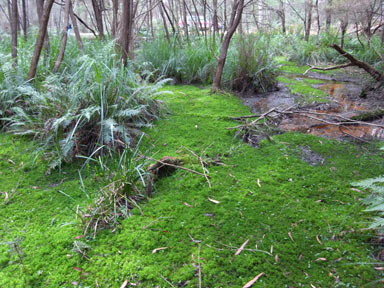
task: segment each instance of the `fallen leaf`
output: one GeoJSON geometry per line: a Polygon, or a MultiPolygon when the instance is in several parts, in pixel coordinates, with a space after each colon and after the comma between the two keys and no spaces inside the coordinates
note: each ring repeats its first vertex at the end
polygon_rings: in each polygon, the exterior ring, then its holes
{"type": "Polygon", "coordinates": [[[362,193],[364,192],[360,190],[355,188],[351,188],[351,190],[357,192],[362,193]]]}
{"type": "Polygon", "coordinates": [[[13,160],[9,159],[8,158],[8,162],[14,165],[15,165],[15,162],[13,160]]]}
{"type": "Polygon", "coordinates": [[[288,232],[288,235],[292,242],[294,242],[291,232],[288,232]]]}
{"type": "Polygon", "coordinates": [[[261,188],[260,180],[261,179],[257,178],[257,185],[261,188]]]}
{"type": "Polygon", "coordinates": [[[271,245],[270,252],[270,254],[273,254],[273,249],[274,251],[273,245],[271,245]]]}
{"type": "Polygon", "coordinates": [[[190,208],[194,207],[186,202],[183,203],[183,204],[188,207],[190,208]]]}
{"type": "Polygon", "coordinates": [[[84,237],[84,235],[78,235],[80,236],[75,236],[74,239],[79,239],[84,237]]]}
{"type": "Polygon", "coordinates": [[[312,284],[310,284],[312,288],[317,288],[312,284]]]}
{"type": "Polygon", "coordinates": [[[279,259],[279,257],[277,253],[275,257],[275,262],[278,263],[279,259]]]}
{"type": "Polygon", "coordinates": [[[5,200],[6,202],[9,197],[8,193],[6,192],[4,192],[5,196],[4,202],[5,200]]]}
{"type": "Polygon", "coordinates": [[[243,288],[248,288],[252,286],[260,277],[264,275],[264,272],[263,272],[259,274],[254,278],[243,286],[243,288]]]}
{"type": "Polygon", "coordinates": [[[214,199],[208,197],[208,200],[212,202],[213,203],[218,204],[221,202],[214,199]]]}
{"type": "Polygon", "coordinates": [[[125,288],[128,284],[128,280],[125,280],[121,286],[119,287],[121,288],[125,288]]]}
{"type": "Polygon", "coordinates": [[[152,251],[152,255],[153,254],[161,250],[164,250],[169,248],[167,247],[159,247],[161,248],[157,248],[152,251]]]}
{"type": "Polygon", "coordinates": [[[249,239],[247,239],[236,252],[235,255],[236,256],[240,254],[249,241],[249,239]]]}
{"type": "Polygon", "coordinates": [[[375,270],[380,271],[384,271],[384,267],[374,267],[375,270]]]}
{"type": "Polygon", "coordinates": [[[325,261],[328,259],[324,258],[319,258],[315,260],[316,262],[321,261],[325,261]]]}
{"type": "Polygon", "coordinates": [[[316,239],[319,244],[322,245],[323,245],[323,244],[319,238],[318,234],[317,236],[316,234],[316,239]]]}

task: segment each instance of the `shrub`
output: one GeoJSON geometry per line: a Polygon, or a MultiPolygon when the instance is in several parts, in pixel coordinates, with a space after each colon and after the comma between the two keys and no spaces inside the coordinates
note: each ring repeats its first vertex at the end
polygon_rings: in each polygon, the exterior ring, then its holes
{"type": "Polygon", "coordinates": [[[85,55],[77,58],[72,69],[65,70],[60,74],[51,74],[44,79],[39,90],[28,83],[15,87],[17,97],[23,98],[22,102],[14,102],[11,109],[12,115],[4,119],[9,121],[8,129],[16,134],[31,135],[41,143],[39,151],[49,160],[51,168],[59,166],[64,162],[69,162],[77,155],[88,155],[102,154],[108,151],[115,151],[130,145],[141,127],[150,125],[151,121],[159,117],[162,111],[162,104],[155,100],[158,90],[167,80],[162,80],[150,85],[146,79],[142,79],[136,74],[115,62],[113,52],[113,43],[111,43],[92,56],[85,55]]]}
{"type": "Polygon", "coordinates": [[[265,92],[275,89],[277,83],[276,78],[278,74],[277,65],[274,60],[275,55],[269,50],[270,36],[259,34],[257,35],[252,35],[244,36],[237,40],[232,45],[229,50],[227,61],[223,74],[223,82],[224,86],[236,91],[243,92],[265,92]]]}

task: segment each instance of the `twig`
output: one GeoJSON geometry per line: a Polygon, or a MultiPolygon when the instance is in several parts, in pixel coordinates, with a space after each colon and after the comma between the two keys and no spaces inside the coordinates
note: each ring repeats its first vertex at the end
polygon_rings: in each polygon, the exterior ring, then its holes
{"type": "Polygon", "coordinates": [[[199,288],[202,288],[202,276],[201,271],[200,256],[200,251],[201,247],[199,243],[198,246],[198,276],[199,284],[199,288]]]}
{"type": "Polygon", "coordinates": [[[209,170],[204,166],[208,164],[204,161],[203,161],[202,157],[197,155],[196,153],[189,149],[185,147],[183,148],[185,149],[191,153],[194,156],[198,159],[201,165],[203,170],[204,176],[206,178],[209,188],[212,188],[212,186],[210,182],[209,177],[207,174],[209,174],[209,170]]]}
{"type": "Polygon", "coordinates": [[[256,119],[250,123],[243,125],[241,125],[233,127],[227,128],[228,129],[233,129],[246,128],[246,127],[255,125],[257,122],[263,119],[267,116],[273,112],[277,111],[276,109],[278,108],[273,108],[268,111],[262,114],[256,119]]]}
{"type": "Polygon", "coordinates": [[[177,288],[165,278],[160,274],[160,277],[168,284],[172,287],[177,288]]]}
{"type": "MultiPolygon", "coordinates": [[[[267,251],[256,249],[248,249],[244,248],[243,251],[258,252],[260,252],[266,254],[270,256],[273,256],[272,253],[271,253],[267,251]]],[[[232,250],[238,250],[239,248],[240,247],[236,247],[224,244],[225,243],[217,242],[218,243],[223,246],[226,247],[230,248],[232,250]]],[[[206,244],[208,247],[220,250],[220,248],[216,248],[208,245],[209,244],[206,244]]]]}

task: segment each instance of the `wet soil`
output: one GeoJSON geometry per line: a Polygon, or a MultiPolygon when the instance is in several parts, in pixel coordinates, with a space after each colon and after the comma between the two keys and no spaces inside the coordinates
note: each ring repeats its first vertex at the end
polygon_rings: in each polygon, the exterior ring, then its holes
{"type": "MultiPolygon", "coordinates": [[[[284,77],[292,78],[298,81],[305,79],[309,79],[322,80],[323,84],[314,84],[312,87],[322,90],[329,95],[329,103],[315,103],[300,106],[296,104],[300,101],[301,96],[292,94],[287,86],[280,82],[278,86],[278,91],[267,93],[260,95],[248,95],[242,97],[243,103],[249,107],[254,114],[263,113],[273,108],[277,108],[280,110],[288,109],[294,107],[296,111],[301,111],[304,113],[297,113],[282,117],[277,127],[284,131],[296,131],[330,138],[341,139],[347,138],[370,139],[374,138],[379,139],[384,139],[384,129],[379,127],[357,124],[345,126],[346,125],[334,125],[326,123],[330,117],[340,121],[340,117],[349,118],[373,111],[384,107],[384,91],[372,91],[368,93],[366,100],[360,97],[366,84],[359,75],[351,74],[341,75],[340,73],[336,75],[327,75],[316,73],[309,73],[308,75],[294,74],[284,75],[284,77]]],[[[375,124],[384,125],[384,118],[370,122],[375,124]]]]}

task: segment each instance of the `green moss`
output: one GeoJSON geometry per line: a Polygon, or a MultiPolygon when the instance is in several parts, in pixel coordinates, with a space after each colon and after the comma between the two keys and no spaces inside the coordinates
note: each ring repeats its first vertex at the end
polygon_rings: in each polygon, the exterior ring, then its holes
{"type": "Polygon", "coordinates": [[[287,87],[290,89],[291,93],[301,95],[302,97],[300,100],[301,103],[308,103],[317,102],[321,103],[329,101],[329,95],[322,90],[312,87],[316,84],[321,84],[325,82],[315,79],[310,79],[304,78],[299,80],[294,78],[289,77],[279,76],[277,81],[287,84],[287,87]]]}
{"type": "MultiPolygon", "coordinates": [[[[308,287],[312,284],[317,287],[359,287],[376,278],[376,272],[368,265],[358,265],[354,263],[371,261],[370,232],[360,232],[366,217],[358,200],[363,194],[350,189],[349,182],[384,174],[383,158],[366,148],[301,134],[289,133],[273,137],[273,142],[263,141],[257,150],[234,138],[233,132],[224,128],[237,125],[226,118],[250,113],[237,98],[231,95],[209,94],[209,90],[188,86],[164,88],[174,91],[173,95],[162,96],[171,113],[167,119],[156,122],[153,128],[145,130],[147,134],[143,149],[155,154],[156,159],[166,154],[183,159],[186,167],[202,172],[200,163],[185,147],[200,155],[221,160],[225,165],[209,166],[211,189],[204,177],[181,170],[157,182],[157,192],[150,201],[140,203],[143,215],[135,208],[132,217],[127,219],[114,231],[103,231],[94,239],[79,239],[91,247],[87,252],[88,260],[72,250],[74,238],[82,233],[74,214],[77,206],[84,207],[89,201],[81,190],[75,165],[64,167],[63,173],[44,176],[45,166],[40,160],[33,166],[25,150],[32,147],[26,140],[0,134],[0,175],[1,191],[13,192],[11,200],[6,204],[0,204],[0,215],[2,222],[0,229],[0,287],[71,287],[74,280],[84,287],[120,287],[125,280],[136,283],[141,287],[162,287],[179,286],[194,287],[198,286],[197,267],[201,267],[202,287],[241,287],[259,273],[266,273],[257,283],[261,287],[308,287]],[[307,146],[327,160],[325,166],[312,166],[301,160],[299,146],[307,146]],[[17,236],[21,238],[20,246],[23,252],[23,266],[15,253],[3,242],[13,240],[17,236]],[[236,249],[231,247],[239,247],[249,238],[248,244],[240,255],[235,256],[236,249]],[[217,205],[209,201],[208,197],[220,201],[217,205]],[[160,246],[169,248],[151,253],[160,246]],[[268,255],[273,245],[273,256],[268,255]],[[322,245],[315,239],[318,235],[322,245]],[[324,257],[327,261],[316,261],[324,257]]],[[[83,177],[88,191],[91,195],[97,188],[95,177],[90,174],[83,177]]]]}

